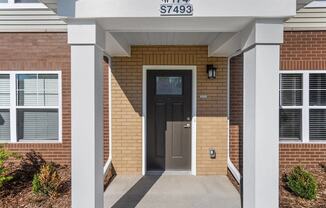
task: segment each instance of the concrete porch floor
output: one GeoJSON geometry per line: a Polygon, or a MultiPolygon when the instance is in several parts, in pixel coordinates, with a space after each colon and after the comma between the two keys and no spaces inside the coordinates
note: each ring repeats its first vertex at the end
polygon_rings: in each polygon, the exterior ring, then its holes
{"type": "Polygon", "coordinates": [[[123,208],[141,207],[148,208],[198,208],[214,208],[241,208],[240,196],[226,176],[178,176],[164,175],[162,176],[117,176],[104,193],[104,207],[123,208]]]}

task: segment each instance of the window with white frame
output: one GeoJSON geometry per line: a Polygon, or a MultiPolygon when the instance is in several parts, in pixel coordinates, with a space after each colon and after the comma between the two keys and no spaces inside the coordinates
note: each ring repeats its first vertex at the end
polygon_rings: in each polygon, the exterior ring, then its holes
{"type": "Polygon", "coordinates": [[[60,72],[35,72],[11,72],[5,73],[1,72],[0,77],[0,140],[9,140],[13,142],[20,141],[59,140],[60,136],[60,120],[61,111],[60,104],[61,100],[60,89],[60,72]]]}
{"type": "Polygon", "coordinates": [[[300,141],[298,142],[326,141],[326,72],[311,71],[293,72],[282,71],[280,75],[280,121],[279,119],[280,127],[279,133],[281,141],[300,141]]]}

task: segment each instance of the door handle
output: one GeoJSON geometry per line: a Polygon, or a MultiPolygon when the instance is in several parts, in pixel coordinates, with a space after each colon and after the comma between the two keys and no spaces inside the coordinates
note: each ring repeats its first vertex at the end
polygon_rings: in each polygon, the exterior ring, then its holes
{"type": "Polygon", "coordinates": [[[191,126],[192,125],[188,123],[184,125],[184,128],[190,128],[191,126]]]}

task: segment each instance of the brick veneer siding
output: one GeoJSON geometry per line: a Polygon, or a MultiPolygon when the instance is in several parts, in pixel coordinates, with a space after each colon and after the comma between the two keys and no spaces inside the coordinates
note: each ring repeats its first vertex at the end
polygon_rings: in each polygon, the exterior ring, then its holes
{"type": "MultiPolygon", "coordinates": [[[[23,154],[31,150],[34,150],[41,153],[44,159],[57,162],[61,164],[70,164],[71,152],[71,94],[70,51],[70,47],[67,43],[67,33],[0,33],[0,71],[45,71],[58,70],[62,72],[62,143],[27,143],[5,144],[5,148],[23,154]]],[[[104,112],[105,120],[104,124],[105,132],[104,144],[105,152],[105,160],[108,156],[108,103],[108,71],[106,68],[104,76],[105,89],[104,104],[105,105],[104,112]]]]}
{"type": "Polygon", "coordinates": [[[230,138],[229,142],[230,154],[230,159],[237,169],[242,173],[243,165],[242,166],[243,143],[243,55],[241,54],[230,59],[230,65],[230,107],[230,121],[229,134],[230,138]]]}
{"type": "Polygon", "coordinates": [[[112,143],[113,165],[118,174],[126,175],[141,174],[142,166],[142,69],[143,65],[197,65],[197,175],[226,175],[227,171],[227,82],[227,58],[208,58],[208,46],[135,46],[131,48],[131,57],[116,57],[112,59],[112,143]],[[213,80],[208,80],[206,70],[206,64],[214,64],[218,66],[217,79],[213,80]],[[215,147],[217,151],[217,159],[210,159],[208,152],[209,147],[215,147]],[[206,100],[199,99],[199,95],[209,95],[206,100]]]}
{"type": "MultiPolygon", "coordinates": [[[[326,31],[292,31],[290,32],[284,32],[284,42],[281,47],[281,59],[280,70],[326,70],[326,31]]],[[[242,160],[241,143],[242,145],[242,118],[243,114],[242,95],[243,91],[242,72],[242,59],[241,55],[231,59],[230,72],[230,132],[230,154],[231,160],[238,169],[242,172],[241,168],[242,160]]],[[[280,144],[280,171],[298,165],[302,165],[306,167],[317,167],[321,163],[326,163],[326,144],[280,144]]]]}
{"type": "MultiPolygon", "coordinates": [[[[293,32],[284,32],[284,43],[281,47],[281,70],[326,70],[326,31],[293,31],[293,32]]],[[[308,167],[315,167],[319,165],[319,163],[326,163],[326,143],[324,144],[280,144],[280,166],[281,170],[292,167],[296,165],[302,165],[308,167]]]]}
{"type": "Polygon", "coordinates": [[[291,32],[284,32],[284,42],[281,47],[281,69],[285,70],[326,70],[326,31],[295,31],[291,32]]]}
{"type": "Polygon", "coordinates": [[[103,137],[104,153],[104,164],[106,163],[109,157],[109,71],[108,69],[109,65],[108,60],[105,59],[105,61],[103,61],[103,68],[104,66],[103,75],[103,81],[104,89],[103,94],[104,92],[103,99],[103,110],[104,116],[103,114],[104,121],[103,126],[104,130],[103,134],[104,138],[103,137]]]}

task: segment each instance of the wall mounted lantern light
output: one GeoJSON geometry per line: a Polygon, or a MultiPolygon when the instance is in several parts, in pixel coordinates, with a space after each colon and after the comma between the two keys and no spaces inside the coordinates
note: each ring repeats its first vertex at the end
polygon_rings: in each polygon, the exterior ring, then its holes
{"type": "Polygon", "coordinates": [[[214,67],[214,65],[207,65],[207,69],[208,79],[216,79],[216,73],[217,69],[218,68],[214,67]]]}

